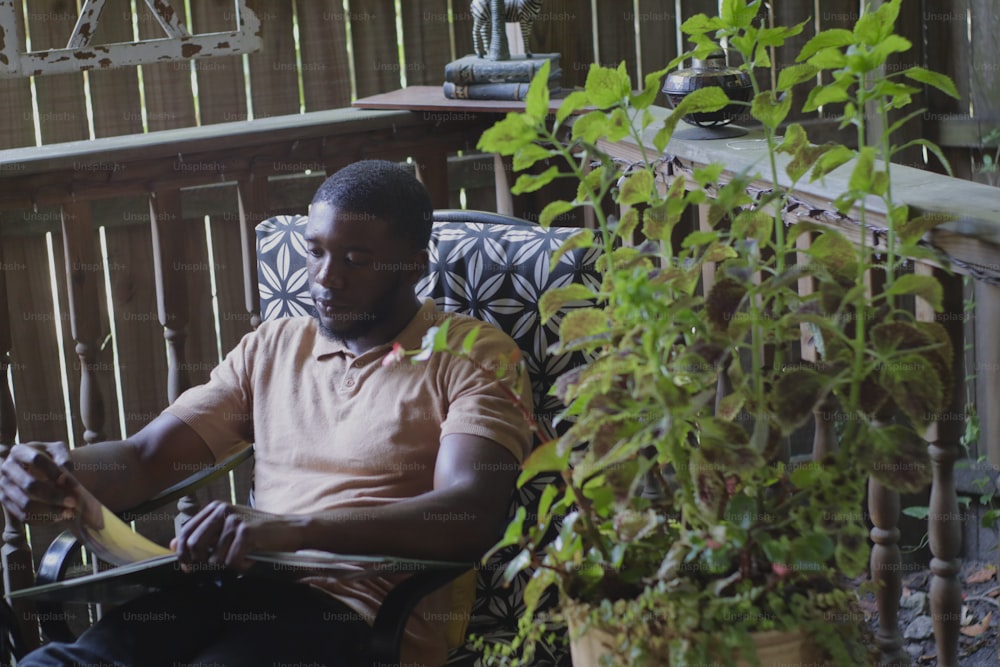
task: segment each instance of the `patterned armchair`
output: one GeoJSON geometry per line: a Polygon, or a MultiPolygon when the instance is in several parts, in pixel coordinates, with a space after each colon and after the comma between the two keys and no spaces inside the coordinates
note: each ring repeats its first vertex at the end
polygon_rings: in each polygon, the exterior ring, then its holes
{"type": "MultiPolygon", "coordinates": [[[[550,271],[551,254],[577,229],[567,228],[544,229],[526,221],[490,213],[463,211],[437,211],[429,251],[430,271],[418,284],[419,295],[433,298],[443,310],[462,312],[493,324],[509,334],[522,350],[531,379],[538,429],[535,446],[555,436],[551,421],[561,406],[548,390],[563,371],[587,361],[578,353],[553,355],[547,350],[557,339],[560,316],[542,325],[536,302],[546,290],[576,282],[599,287],[599,278],[594,268],[599,248],[569,251],[550,271]]],[[[309,314],[312,308],[305,271],[304,216],[279,216],[260,223],[257,228],[258,258],[262,319],[309,314]]],[[[503,587],[502,576],[509,553],[501,553],[477,571],[477,593],[468,632],[495,641],[513,637],[518,619],[524,608],[521,594],[525,580],[503,587]]],[[[510,515],[521,505],[527,506],[529,514],[551,477],[541,475],[514,495],[510,515]]],[[[448,664],[466,666],[481,664],[470,642],[452,652],[448,664]]],[[[569,665],[568,654],[559,647],[551,647],[548,655],[538,655],[537,666],[569,665]]]]}

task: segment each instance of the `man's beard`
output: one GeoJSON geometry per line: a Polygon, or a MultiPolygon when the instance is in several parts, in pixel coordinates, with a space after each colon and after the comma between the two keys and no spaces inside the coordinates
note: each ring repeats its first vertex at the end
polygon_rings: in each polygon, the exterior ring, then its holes
{"type": "Polygon", "coordinates": [[[348,324],[335,330],[325,324],[319,314],[318,309],[314,308],[314,316],[321,334],[331,340],[344,344],[363,338],[379,325],[383,323],[391,317],[396,300],[394,297],[400,286],[400,278],[398,275],[394,284],[384,292],[382,296],[370,310],[360,313],[350,313],[355,318],[348,324]]]}

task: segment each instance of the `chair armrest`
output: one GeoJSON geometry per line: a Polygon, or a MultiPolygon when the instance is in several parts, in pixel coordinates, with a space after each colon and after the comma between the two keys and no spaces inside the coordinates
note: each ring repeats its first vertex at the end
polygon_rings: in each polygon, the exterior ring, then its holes
{"type": "Polygon", "coordinates": [[[203,469],[160,492],[148,500],[118,514],[124,521],[131,521],[141,517],[162,506],[188,495],[214,481],[253,456],[253,447],[249,446],[217,464],[203,469]]]}
{"type": "Polygon", "coordinates": [[[392,589],[384,600],[373,622],[370,646],[369,663],[370,667],[381,667],[398,666],[401,660],[400,652],[406,623],[413,609],[424,597],[452,581],[473,567],[471,563],[454,563],[435,567],[430,570],[415,573],[392,589]]]}

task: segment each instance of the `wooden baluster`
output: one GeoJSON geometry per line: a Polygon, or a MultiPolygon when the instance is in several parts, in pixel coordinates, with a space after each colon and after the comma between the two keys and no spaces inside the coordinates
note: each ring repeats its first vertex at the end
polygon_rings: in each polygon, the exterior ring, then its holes
{"type": "MultiPolygon", "coordinates": [[[[158,315],[167,343],[168,367],[168,400],[171,404],[191,385],[185,361],[184,344],[187,336],[188,308],[186,281],[182,264],[184,237],[180,231],[182,218],[180,190],[166,190],[152,193],[150,197],[150,217],[152,232],[153,255],[158,315]]],[[[178,528],[200,509],[200,503],[195,496],[184,496],[178,502],[178,514],[174,522],[178,528]]]]}
{"type": "MultiPolygon", "coordinates": [[[[928,428],[925,438],[928,442],[933,474],[929,505],[928,530],[931,559],[930,603],[939,667],[958,667],[958,643],[962,603],[962,588],[959,578],[962,528],[953,470],[954,463],[961,455],[961,439],[964,428],[964,366],[963,361],[964,323],[961,317],[947,319],[941,323],[947,330],[953,347],[952,370],[954,380],[946,414],[928,428]]],[[[916,273],[936,276],[944,288],[944,313],[963,313],[963,294],[961,279],[917,263],[916,273]]],[[[917,320],[934,321],[935,313],[929,305],[918,298],[916,308],[917,320]]]]}
{"type": "MultiPolygon", "coordinates": [[[[8,369],[11,362],[10,355],[12,344],[5,270],[0,266],[0,460],[6,457],[15,440],[17,429],[16,413],[8,380],[8,369]]],[[[23,524],[4,510],[5,525],[3,533],[3,545],[0,549],[0,561],[2,561],[4,589],[7,593],[32,586],[34,582],[33,562],[30,547],[27,541],[23,524]]],[[[12,604],[22,635],[29,649],[39,646],[39,628],[32,615],[32,608],[29,602],[22,600],[12,604]]]]}
{"type": "MultiPolygon", "coordinates": [[[[1000,469],[1000,410],[994,409],[1000,399],[1000,346],[995,345],[996,332],[1000,330],[1000,288],[978,280],[975,284],[975,340],[985,342],[975,348],[976,402],[979,406],[986,406],[979,410],[980,428],[979,455],[987,455],[989,464],[996,470],[1000,469]]],[[[1000,488],[1000,475],[995,481],[1000,488]]]]}
{"type": "Polygon", "coordinates": [[[237,185],[237,189],[244,286],[245,306],[251,317],[251,326],[256,329],[261,321],[257,265],[256,240],[255,226],[268,217],[269,190],[267,176],[263,174],[252,174],[246,179],[241,179],[237,185]]]}
{"type": "Polygon", "coordinates": [[[102,431],[105,418],[104,402],[96,377],[95,366],[99,350],[101,334],[100,329],[98,287],[102,283],[101,264],[95,251],[95,236],[90,203],[73,201],[62,206],[61,214],[67,282],[68,303],[72,336],[76,344],[76,352],[81,362],[80,393],[81,419],[85,428],[84,439],[87,444],[106,439],[102,431]]]}
{"type": "MultiPolygon", "coordinates": [[[[874,477],[870,477],[868,485],[868,506],[873,526],[870,532],[870,537],[874,543],[870,558],[871,577],[874,584],[879,617],[879,624],[875,638],[882,655],[882,665],[910,665],[910,659],[902,648],[902,638],[899,627],[899,603],[902,590],[901,575],[901,553],[898,545],[900,537],[898,522],[900,514],[900,500],[899,493],[880,484],[874,477]]],[[[875,427],[886,425],[876,421],[875,427]]]]}
{"type": "MultiPolygon", "coordinates": [[[[903,649],[902,637],[899,627],[899,605],[902,588],[901,577],[902,561],[899,546],[900,535],[899,522],[901,504],[899,493],[883,486],[875,479],[870,477],[868,485],[868,507],[872,524],[870,535],[873,544],[870,560],[871,577],[875,587],[876,600],[879,613],[879,626],[876,632],[876,642],[881,652],[883,665],[910,665],[910,659],[903,649]]],[[[868,270],[865,274],[865,283],[868,296],[880,292],[884,283],[884,272],[868,270]]],[[[872,422],[874,427],[886,426],[889,422],[876,419],[872,422]]],[[[855,414],[847,418],[858,418],[855,414]]]]}

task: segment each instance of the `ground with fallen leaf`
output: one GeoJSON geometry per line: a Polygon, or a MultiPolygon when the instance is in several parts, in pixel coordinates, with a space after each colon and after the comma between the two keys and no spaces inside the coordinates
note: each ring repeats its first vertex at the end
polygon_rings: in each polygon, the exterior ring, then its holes
{"type": "MultiPolygon", "coordinates": [[[[959,667],[1000,667],[1000,648],[997,637],[1000,626],[1000,582],[995,564],[980,562],[970,562],[963,565],[960,575],[963,592],[962,623],[959,641],[959,667]]],[[[929,595],[931,574],[928,569],[903,575],[903,592],[900,602],[900,628],[904,635],[903,642],[905,651],[910,655],[915,666],[930,667],[937,665],[937,651],[933,634],[929,595]]],[[[877,629],[878,615],[874,594],[866,593],[861,598],[860,605],[873,632],[877,629]]]]}

